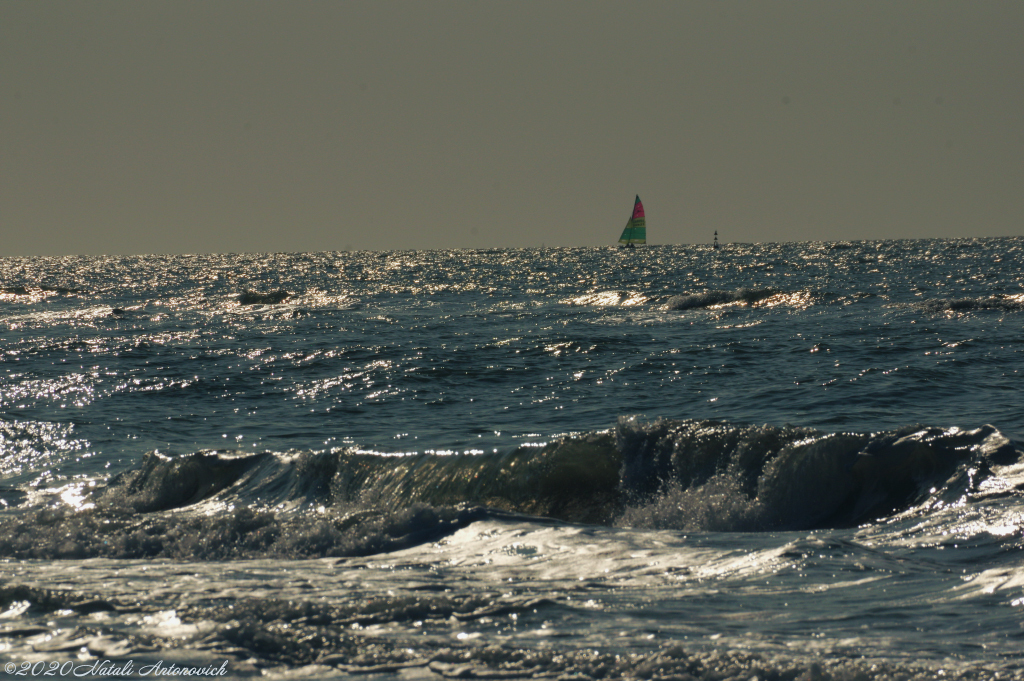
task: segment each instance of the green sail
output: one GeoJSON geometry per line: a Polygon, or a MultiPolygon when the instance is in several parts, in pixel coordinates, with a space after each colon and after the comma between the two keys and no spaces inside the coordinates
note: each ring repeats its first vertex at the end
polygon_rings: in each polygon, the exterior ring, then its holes
{"type": "Polygon", "coordinates": [[[624,245],[633,244],[646,244],[646,234],[645,217],[630,218],[620,237],[619,243],[624,245]]]}

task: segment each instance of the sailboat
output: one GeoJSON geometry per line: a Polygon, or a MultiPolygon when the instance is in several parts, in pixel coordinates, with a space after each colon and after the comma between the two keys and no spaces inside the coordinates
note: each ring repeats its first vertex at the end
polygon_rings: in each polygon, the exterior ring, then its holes
{"type": "Polygon", "coordinates": [[[637,195],[635,201],[632,214],[619,240],[620,247],[632,248],[637,244],[646,244],[646,234],[645,215],[643,206],[639,196],[637,195]]]}

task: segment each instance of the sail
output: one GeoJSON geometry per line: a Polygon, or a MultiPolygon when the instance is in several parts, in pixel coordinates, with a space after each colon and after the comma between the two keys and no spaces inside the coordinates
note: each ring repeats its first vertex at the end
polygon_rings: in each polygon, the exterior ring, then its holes
{"type": "Polygon", "coordinates": [[[646,244],[646,230],[644,209],[641,200],[637,194],[635,201],[633,212],[618,242],[623,245],[640,244],[646,244]]]}

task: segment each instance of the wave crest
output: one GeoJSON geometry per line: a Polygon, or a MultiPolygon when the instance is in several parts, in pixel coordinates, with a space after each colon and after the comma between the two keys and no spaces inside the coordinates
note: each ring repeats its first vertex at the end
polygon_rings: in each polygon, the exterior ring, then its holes
{"type": "Polygon", "coordinates": [[[525,514],[559,521],[691,531],[767,531],[854,526],[904,513],[925,514],[944,505],[983,497],[992,490],[1015,495],[1020,487],[999,477],[1024,460],[1022,448],[989,425],[974,430],[913,426],[882,433],[825,433],[808,428],[746,425],[704,420],[656,420],[622,417],[613,432],[596,432],[496,454],[384,456],[353,451],[250,454],[204,451],[177,457],[149,453],[139,467],[119,474],[94,491],[80,490],[89,503],[45,508],[19,502],[16,512],[0,515],[0,554],[16,558],[159,557],[205,559],[366,555],[435,540],[478,519],[503,513],[525,514]]]}

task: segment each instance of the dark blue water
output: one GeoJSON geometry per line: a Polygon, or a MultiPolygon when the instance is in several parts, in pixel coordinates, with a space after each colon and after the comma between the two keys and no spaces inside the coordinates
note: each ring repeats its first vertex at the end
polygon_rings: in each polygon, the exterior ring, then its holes
{"type": "MultiPolygon", "coordinates": [[[[675,246],[638,250],[459,251],[3,260],[2,264],[3,362],[0,408],[8,427],[54,428],[53,437],[72,439],[98,462],[130,463],[152,448],[180,454],[201,448],[314,449],[353,445],[380,451],[494,449],[558,434],[608,428],[623,414],[811,426],[825,429],[867,431],[918,423],[974,427],[990,422],[1009,432],[1024,432],[1024,411],[1013,393],[1022,365],[1021,333],[1024,286],[1019,239],[734,246],[722,253],[675,246]],[[240,304],[242,294],[286,291],[278,304],[240,304]]],[[[5,462],[6,473],[29,473],[33,466],[5,462]]]]}

